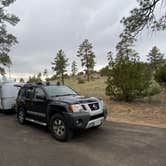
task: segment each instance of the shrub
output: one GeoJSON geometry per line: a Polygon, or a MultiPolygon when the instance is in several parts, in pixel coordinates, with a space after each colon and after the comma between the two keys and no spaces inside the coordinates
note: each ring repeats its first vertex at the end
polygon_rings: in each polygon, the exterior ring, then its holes
{"type": "Polygon", "coordinates": [[[153,81],[150,85],[150,87],[148,89],[148,96],[152,96],[157,94],[161,92],[162,91],[161,87],[157,82],[153,81]]]}
{"type": "Polygon", "coordinates": [[[108,78],[107,83],[106,94],[114,98],[115,99],[128,101],[132,101],[133,100],[137,97],[143,96],[143,92],[149,87],[151,78],[151,73],[147,64],[146,63],[129,61],[124,59],[125,60],[117,61],[116,61],[114,65],[113,65],[108,78]]]}
{"type": "Polygon", "coordinates": [[[85,82],[85,80],[81,78],[78,78],[78,84],[84,84],[85,82]]]}
{"type": "Polygon", "coordinates": [[[162,86],[166,89],[166,63],[165,65],[158,67],[160,68],[156,71],[155,76],[155,80],[162,86]]]}
{"type": "Polygon", "coordinates": [[[109,74],[109,67],[107,65],[105,68],[104,66],[101,70],[100,68],[99,74],[100,72],[100,76],[104,77],[102,76],[108,76],[109,74]]]}

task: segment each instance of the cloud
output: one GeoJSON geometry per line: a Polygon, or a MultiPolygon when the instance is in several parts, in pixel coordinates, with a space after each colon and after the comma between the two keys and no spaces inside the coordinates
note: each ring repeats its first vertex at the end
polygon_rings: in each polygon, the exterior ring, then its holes
{"type": "MultiPolygon", "coordinates": [[[[17,77],[23,76],[27,77],[29,75],[43,71],[46,67],[51,73],[51,62],[59,49],[63,49],[71,62],[76,59],[80,67],[80,62],[76,55],[78,47],[82,41],[86,38],[93,44],[96,57],[97,64],[96,68],[103,66],[107,63],[106,53],[110,50],[114,50],[115,46],[118,41],[120,32],[122,31],[122,26],[120,23],[121,18],[128,15],[130,10],[137,4],[136,1],[130,0],[118,0],[120,1],[112,0],[72,0],[68,1],[64,0],[49,0],[45,1],[39,0],[17,0],[10,8],[11,12],[19,16],[21,20],[19,24],[15,27],[11,27],[10,30],[18,36],[19,44],[14,47],[11,52],[11,56],[13,63],[12,70],[13,74],[17,77]]],[[[157,45],[164,52],[166,52],[164,44],[164,36],[162,32],[149,40],[144,33],[136,45],[136,49],[141,53],[145,54],[153,45],[157,45]]],[[[69,65],[68,69],[70,69],[69,65]]]]}

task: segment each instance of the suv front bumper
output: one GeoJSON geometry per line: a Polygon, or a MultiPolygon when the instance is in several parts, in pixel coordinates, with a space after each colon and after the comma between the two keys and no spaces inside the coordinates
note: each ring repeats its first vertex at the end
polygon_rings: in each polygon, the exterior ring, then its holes
{"type": "Polygon", "coordinates": [[[88,112],[74,113],[66,113],[64,114],[66,121],[67,124],[70,129],[86,129],[96,126],[102,125],[104,122],[107,116],[107,111],[105,108],[102,112],[102,113],[95,115],[91,116],[88,112]]]}

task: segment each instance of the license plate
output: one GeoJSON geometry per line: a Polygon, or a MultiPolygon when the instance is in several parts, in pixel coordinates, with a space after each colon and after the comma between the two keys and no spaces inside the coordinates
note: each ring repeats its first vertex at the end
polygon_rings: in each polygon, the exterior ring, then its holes
{"type": "Polygon", "coordinates": [[[103,121],[103,117],[102,119],[98,119],[94,121],[89,123],[86,128],[88,128],[96,126],[101,125],[103,121]]]}

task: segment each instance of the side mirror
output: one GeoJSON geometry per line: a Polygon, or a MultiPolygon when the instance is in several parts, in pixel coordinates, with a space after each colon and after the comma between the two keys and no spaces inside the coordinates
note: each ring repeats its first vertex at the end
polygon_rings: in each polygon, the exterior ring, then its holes
{"type": "Polygon", "coordinates": [[[36,95],[36,99],[45,100],[46,100],[46,96],[44,95],[36,95]]]}

